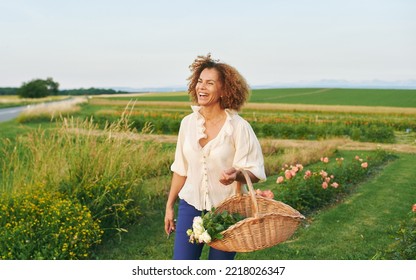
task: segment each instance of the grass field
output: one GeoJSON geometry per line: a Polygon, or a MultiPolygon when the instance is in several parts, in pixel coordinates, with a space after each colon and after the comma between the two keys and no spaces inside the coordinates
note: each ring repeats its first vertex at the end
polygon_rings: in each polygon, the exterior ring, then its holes
{"type": "Polygon", "coordinates": [[[416,90],[367,89],[272,89],[266,90],[254,90],[250,101],[252,102],[269,103],[306,104],[356,106],[377,106],[400,107],[416,107],[416,90]]]}
{"type": "MultiPolygon", "coordinates": [[[[377,106],[392,107],[416,107],[416,90],[371,89],[330,89],[326,88],[322,89],[316,88],[291,88],[287,89],[253,89],[249,102],[258,103],[270,103],[293,104],[326,105],[357,106],[369,106],[373,107],[377,106]]],[[[186,92],[176,92],[174,93],[158,93],[127,96],[114,99],[123,99],[127,100],[132,98],[141,101],[189,101],[189,97],[186,92]]]]}

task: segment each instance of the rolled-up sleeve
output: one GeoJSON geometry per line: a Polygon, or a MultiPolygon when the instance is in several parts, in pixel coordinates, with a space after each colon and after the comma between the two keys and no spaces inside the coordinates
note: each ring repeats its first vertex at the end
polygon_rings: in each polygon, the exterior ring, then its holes
{"type": "Polygon", "coordinates": [[[171,166],[171,170],[181,176],[187,176],[188,164],[184,155],[185,127],[185,118],[181,123],[178,135],[174,161],[171,166]]]}
{"type": "Polygon", "coordinates": [[[235,139],[234,137],[236,151],[233,164],[235,168],[248,170],[254,175],[261,181],[266,181],[266,176],[264,166],[264,160],[262,151],[261,146],[252,128],[248,122],[242,120],[235,129],[235,139]]]}

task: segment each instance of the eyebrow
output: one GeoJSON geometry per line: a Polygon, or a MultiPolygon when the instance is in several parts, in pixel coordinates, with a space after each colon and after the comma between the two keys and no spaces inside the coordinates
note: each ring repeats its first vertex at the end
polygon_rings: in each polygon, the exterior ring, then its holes
{"type": "MultiPolygon", "coordinates": [[[[205,80],[207,81],[218,82],[216,80],[208,79],[209,80],[205,80]]],[[[202,78],[198,78],[198,80],[204,80],[202,78]]]]}

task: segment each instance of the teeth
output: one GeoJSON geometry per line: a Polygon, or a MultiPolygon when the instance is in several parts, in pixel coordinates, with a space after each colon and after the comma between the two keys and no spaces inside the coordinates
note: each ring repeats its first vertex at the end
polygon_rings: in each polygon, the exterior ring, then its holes
{"type": "Polygon", "coordinates": [[[200,96],[207,96],[207,94],[203,93],[199,93],[200,96]]]}

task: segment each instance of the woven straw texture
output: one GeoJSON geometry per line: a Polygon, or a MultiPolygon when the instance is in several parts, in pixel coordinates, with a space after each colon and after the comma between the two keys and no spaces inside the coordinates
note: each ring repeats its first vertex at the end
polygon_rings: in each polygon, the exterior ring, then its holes
{"type": "Polygon", "coordinates": [[[229,198],[216,208],[216,212],[228,211],[230,213],[239,213],[246,218],[222,232],[224,238],[219,240],[215,240],[209,243],[210,246],[219,250],[231,252],[249,252],[263,249],[274,246],[286,240],[292,236],[299,224],[305,218],[298,211],[286,204],[275,200],[262,197],[255,194],[251,181],[246,171],[242,170],[247,182],[249,190],[248,194],[241,194],[241,185],[238,185],[237,194],[229,198]]]}

